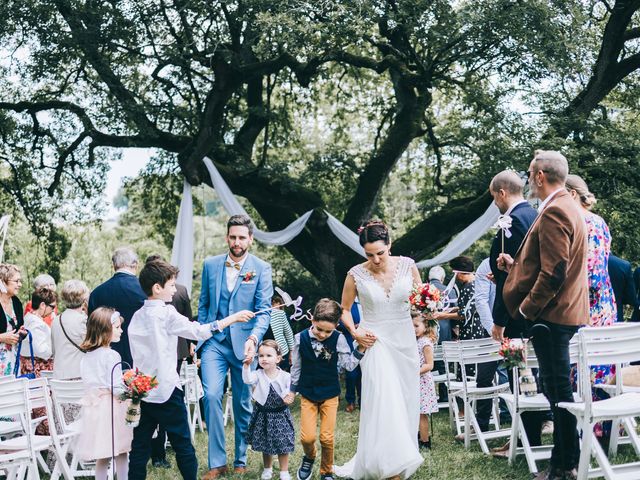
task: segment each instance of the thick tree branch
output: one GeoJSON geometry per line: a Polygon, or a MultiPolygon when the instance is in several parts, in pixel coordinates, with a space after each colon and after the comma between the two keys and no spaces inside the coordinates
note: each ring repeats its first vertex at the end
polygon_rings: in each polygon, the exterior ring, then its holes
{"type": "Polygon", "coordinates": [[[601,46],[592,74],[586,86],[551,123],[553,129],[545,136],[556,135],[565,139],[574,128],[575,122],[583,122],[602,100],[618,85],[620,81],[640,67],[636,54],[623,60],[619,60],[628,32],[636,29],[628,29],[633,16],[640,8],[640,0],[618,0],[610,10],[610,15],[604,30],[601,46]]]}

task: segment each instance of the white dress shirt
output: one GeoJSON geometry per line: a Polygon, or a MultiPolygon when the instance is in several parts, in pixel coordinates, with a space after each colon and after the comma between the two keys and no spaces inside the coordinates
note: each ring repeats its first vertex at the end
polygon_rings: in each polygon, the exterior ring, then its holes
{"type": "MultiPolygon", "coordinates": [[[[52,351],[51,328],[45,323],[43,319],[31,312],[24,315],[24,327],[31,333],[33,350],[34,356],[43,360],[49,360],[52,356],[52,351]]],[[[21,353],[21,357],[30,357],[30,347],[28,335],[22,342],[21,353]]]]}
{"type": "Polygon", "coordinates": [[[538,208],[539,213],[540,211],[541,213],[544,209],[556,194],[566,189],[564,188],[566,187],[562,187],[552,192],[549,196],[545,198],[545,200],[541,202],[538,208]]]}
{"type": "Polygon", "coordinates": [[[241,270],[247,258],[247,255],[238,262],[233,261],[228,255],[225,261],[225,275],[227,287],[229,292],[232,292],[234,289],[241,270]],[[236,269],[233,265],[238,264],[240,269],[236,269]],[[232,266],[226,266],[226,261],[232,264],[232,266]]]}
{"type": "Polygon", "coordinates": [[[495,283],[488,279],[487,275],[491,273],[491,270],[488,257],[480,263],[476,273],[474,284],[474,291],[476,310],[480,318],[480,322],[486,331],[491,334],[493,323],[492,310],[495,299],[496,289],[495,283]]]}
{"type": "Polygon", "coordinates": [[[527,200],[525,200],[523,199],[511,205],[505,213],[504,215],[509,216],[515,208],[517,206],[524,203],[528,203],[527,200]]]}
{"type": "Polygon", "coordinates": [[[146,375],[156,376],[159,384],[157,388],[150,391],[144,401],[150,403],[163,403],[168,400],[176,387],[181,388],[179,375],[177,371],[177,347],[178,337],[194,340],[206,340],[212,336],[211,324],[200,324],[196,322],[192,322],[184,316],[179,314],[174,306],[165,304],[162,300],[146,300],[142,308],[135,312],[128,327],[128,334],[134,366],[146,375]]]}
{"type": "Polygon", "coordinates": [[[100,347],[98,349],[88,352],[83,356],[79,366],[81,377],[86,390],[97,389],[110,389],[113,377],[114,392],[116,395],[123,392],[125,388],[123,380],[122,366],[118,363],[122,361],[119,353],[109,347],[100,347]]]}
{"type": "Polygon", "coordinates": [[[269,378],[267,374],[261,369],[252,371],[249,365],[243,365],[242,376],[244,383],[250,385],[255,385],[252,394],[254,400],[261,405],[265,404],[270,390],[270,386],[273,385],[275,391],[282,399],[290,392],[291,378],[289,373],[278,368],[278,375],[273,379],[269,378]]]}
{"type": "Polygon", "coordinates": [[[81,377],[80,367],[81,361],[85,354],[81,351],[68,340],[64,332],[66,332],[72,341],[79,347],[84,340],[86,335],[86,329],[87,315],[83,312],[73,309],[67,309],[59,316],[53,319],[51,327],[52,346],[54,361],[53,377],[56,379],[71,379],[81,377]],[[61,321],[64,326],[64,331],[62,330],[61,321]]]}

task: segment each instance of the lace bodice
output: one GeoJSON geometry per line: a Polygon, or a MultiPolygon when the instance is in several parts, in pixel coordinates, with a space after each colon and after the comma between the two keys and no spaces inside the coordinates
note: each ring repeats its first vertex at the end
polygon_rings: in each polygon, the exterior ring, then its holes
{"type": "Polygon", "coordinates": [[[383,285],[375,279],[371,273],[361,264],[350,269],[349,273],[355,280],[358,298],[363,311],[364,320],[369,321],[383,313],[386,317],[391,313],[405,316],[409,310],[408,299],[413,286],[412,269],[414,261],[407,257],[399,257],[394,277],[389,290],[385,291],[383,285]]]}

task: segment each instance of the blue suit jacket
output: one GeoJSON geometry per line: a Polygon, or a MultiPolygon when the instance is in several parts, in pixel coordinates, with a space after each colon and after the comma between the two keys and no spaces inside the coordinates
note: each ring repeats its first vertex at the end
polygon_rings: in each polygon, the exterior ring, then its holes
{"type": "Polygon", "coordinates": [[[638,321],[638,299],[636,295],[635,283],[633,277],[631,264],[627,261],[620,258],[610,253],[608,263],[608,270],[617,306],[617,322],[624,322],[624,304],[629,305],[633,307],[633,312],[632,321],[638,321]]]}
{"type": "MultiPolygon", "coordinates": [[[[273,293],[271,266],[253,255],[249,254],[240,272],[235,287],[232,292],[229,303],[229,315],[244,310],[259,311],[271,307],[271,300],[273,293]],[[244,281],[244,277],[248,272],[255,272],[255,276],[249,281],[244,281]]],[[[198,322],[203,323],[210,323],[217,319],[218,304],[223,286],[223,282],[226,282],[225,267],[226,254],[207,258],[204,262],[202,276],[202,284],[198,312],[198,322]]],[[[260,342],[270,323],[270,316],[268,312],[258,315],[248,322],[231,324],[224,332],[216,332],[212,338],[221,342],[227,334],[230,337],[235,355],[241,361],[244,357],[244,344],[250,335],[255,335],[260,342]]],[[[201,347],[204,342],[198,342],[197,349],[201,347]]]]}
{"type": "Polygon", "coordinates": [[[89,315],[96,309],[101,306],[113,308],[119,312],[124,321],[122,327],[123,332],[120,341],[111,345],[112,349],[118,352],[121,356],[123,361],[128,363],[131,367],[133,363],[130,350],[128,335],[128,325],[134,313],[142,307],[147,297],[141,287],[138,279],[135,275],[121,272],[117,272],[108,280],[95,288],[90,295],[88,305],[88,311],[89,315]]]}
{"type": "MultiPolygon", "coordinates": [[[[490,266],[496,282],[496,293],[495,300],[492,312],[494,324],[505,327],[505,331],[504,335],[510,338],[518,338],[524,333],[525,325],[516,325],[510,317],[505,305],[502,294],[505,282],[507,277],[507,273],[497,268],[497,260],[502,248],[502,232],[498,231],[492,243],[489,259],[490,259],[490,266]]],[[[512,218],[512,225],[510,229],[511,237],[504,239],[504,252],[514,257],[520,246],[527,232],[535,219],[537,215],[537,211],[528,203],[521,203],[514,208],[509,216],[512,218]]]]}

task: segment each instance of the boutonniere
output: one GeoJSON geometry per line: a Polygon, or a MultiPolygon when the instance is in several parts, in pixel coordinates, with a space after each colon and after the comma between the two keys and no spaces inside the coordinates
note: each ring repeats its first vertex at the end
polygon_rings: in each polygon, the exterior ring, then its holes
{"type": "Polygon", "coordinates": [[[324,359],[322,360],[330,361],[333,355],[333,352],[324,346],[323,347],[320,351],[320,358],[324,359]]]}
{"type": "Polygon", "coordinates": [[[245,272],[242,276],[242,281],[243,283],[247,283],[253,280],[256,276],[256,271],[254,270],[253,270],[245,272]]]}

